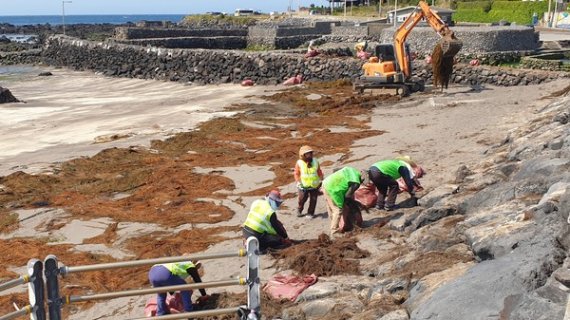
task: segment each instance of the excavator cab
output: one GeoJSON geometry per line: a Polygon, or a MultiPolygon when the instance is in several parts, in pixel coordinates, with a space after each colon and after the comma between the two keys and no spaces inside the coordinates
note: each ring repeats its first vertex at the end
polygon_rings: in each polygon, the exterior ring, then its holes
{"type": "MultiPolygon", "coordinates": [[[[379,58],[381,62],[382,61],[393,61],[395,64],[395,71],[403,71],[396,57],[396,51],[393,44],[378,44],[375,49],[375,56],[379,58]]],[[[407,68],[411,70],[412,69],[411,62],[411,58],[409,45],[405,43],[404,53],[407,57],[406,61],[408,64],[407,68]]]]}
{"type": "MultiPolygon", "coordinates": [[[[368,79],[381,83],[391,84],[392,83],[403,83],[405,80],[405,76],[402,72],[402,68],[399,63],[399,60],[396,55],[397,54],[393,44],[378,44],[374,50],[374,55],[379,58],[379,62],[366,63],[363,67],[364,71],[364,77],[368,77],[368,79]]],[[[411,71],[411,60],[409,47],[406,43],[404,53],[407,57],[407,66],[411,71]]]]}

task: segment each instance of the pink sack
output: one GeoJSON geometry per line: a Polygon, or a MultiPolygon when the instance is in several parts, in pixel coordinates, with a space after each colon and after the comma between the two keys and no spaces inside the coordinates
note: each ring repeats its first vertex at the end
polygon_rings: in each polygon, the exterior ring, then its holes
{"type": "Polygon", "coordinates": [[[474,59],[472,60],[468,63],[472,66],[478,66],[480,63],[478,59],[474,59]]]}
{"type": "Polygon", "coordinates": [[[305,58],[309,58],[314,57],[320,54],[320,52],[316,50],[309,50],[304,56],[305,58]]]}
{"type": "Polygon", "coordinates": [[[356,55],[357,55],[357,57],[361,60],[368,60],[368,59],[371,55],[371,54],[365,51],[358,51],[356,55]]]}
{"type": "Polygon", "coordinates": [[[359,202],[364,208],[371,208],[375,206],[378,198],[376,187],[372,182],[368,184],[363,184],[356,190],[355,195],[355,200],[359,202]]]}
{"type": "Polygon", "coordinates": [[[249,79],[245,80],[244,79],[241,83],[242,86],[253,86],[254,84],[253,80],[249,79]]]}
{"type": "MultiPolygon", "coordinates": [[[[184,312],[184,308],[181,296],[179,292],[177,292],[173,295],[168,294],[166,299],[166,303],[169,308],[171,314],[182,313],[184,312]]],[[[156,316],[157,308],[157,304],[156,295],[147,300],[144,311],[145,313],[145,317],[152,317],[156,316]]]]}
{"type": "Polygon", "coordinates": [[[291,77],[284,82],[283,85],[292,85],[301,84],[303,80],[301,75],[298,75],[294,77],[291,77]]]}
{"type": "Polygon", "coordinates": [[[308,287],[316,283],[318,278],[314,273],[310,275],[303,276],[287,275],[275,275],[263,286],[263,291],[269,294],[273,299],[287,299],[294,302],[298,296],[308,287]]]}

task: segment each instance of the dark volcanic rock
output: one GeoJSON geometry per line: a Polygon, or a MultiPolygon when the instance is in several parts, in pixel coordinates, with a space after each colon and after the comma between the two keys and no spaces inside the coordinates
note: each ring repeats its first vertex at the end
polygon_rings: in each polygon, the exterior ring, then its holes
{"type": "Polygon", "coordinates": [[[10,91],[11,90],[5,89],[7,88],[0,87],[0,104],[4,103],[19,102],[21,102],[16,98],[14,97],[10,91]]]}

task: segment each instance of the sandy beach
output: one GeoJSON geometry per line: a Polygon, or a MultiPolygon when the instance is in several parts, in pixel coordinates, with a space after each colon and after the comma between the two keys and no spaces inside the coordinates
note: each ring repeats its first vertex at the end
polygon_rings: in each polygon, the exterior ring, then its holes
{"type": "MultiPolygon", "coordinates": [[[[19,171],[31,174],[55,174],[62,164],[73,159],[91,157],[103,150],[111,148],[149,150],[152,140],[164,140],[195,129],[209,120],[237,115],[268,114],[265,124],[258,118],[240,122],[246,127],[277,128],[282,136],[268,129],[265,140],[303,137],[304,141],[319,139],[319,132],[328,130],[327,134],[352,133],[347,152],[316,153],[323,164],[325,175],[330,174],[335,167],[349,165],[358,168],[367,168],[376,161],[402,154],[410,155],[427,170],[427,176],[421,180],[427,192],[452,181],[460,165],[473,166],[481,161],[492,146],[504,140],[512,130],[527,122],[539,110],[549,102],[548,95],[567,86],[570,81],[562,80],[541,85],[520,87],[466,86],[454,85],[443,93],[426,92],[397,101],[380,103],[366,113],[351,116],[345,109],[342,116],[350,117],[354,123],[319,123],[319,114],[310,116],[315,123],[305,131],[301,125],[277,123],[269,117],[291,112],[286,102],[269,102],[261,97],[282,92],[288,88],[280,86],[264,86],[242,87],[238,85],[192,86],[179,83],[113,78],[109,78],[87,72],[74,72],[63,69],[40,69],[54,73],[52,77],[36,77],[39,68],[21,75],[0,74],[0,85],[9,88],[16,97],[26,102],[1,105],[0,176],[8,176],[19,171]],[[370,134],[360,137],[358,125],[363,125],[370,134]]],[[[260,196],[260,191],[277,185],[288,198],[279,215],[293,240],[314,239],[321,233],[328,233],[329,223],[323,198],[319,199],[316,219],[296,218],[296,200],[292,173],[296,155],[260,142],[253,154],[283,153],[284,163],[265,163],[261,160],[216,159],[215,165],[209,166],[206,160],[188,160],[186,170],[193,174],[229,179],[233,187],[207,191],[199,196],[199,200],[227,208],[232,214],[226,219],[210,216],[212,220],[169,224],[156,219],[156,223],[119,220],[101,215],[81,216],[52,200],[43,208],[13,208],[19,214],[20,226],[2,235],[2,239],[23,239],[44,238],[51,248],[71,244],[70,252],[98,253],[119,259],[147,257],[126,245],[133,238],[162,241],[171,235],[183,242],[200,241],[200,252],[218,252],[238,249],[242,244],[239,228],[252,201],[260,196]],[[184,232],[208,231],[216,227],[215,239],[184,239],[184,232]],[[83,241],[104,235],[113,223],[118,223],[112,240],[83,241]]],[[[69,319],[123,319],[142,315],[145,297],[125,298],[101,303],[81,311],[74,309],[69,319]]],[[[245,261],[237,263],[231,259],[204,261],[204,281],[234,278],[245,272],[245,261]]],[[[264,259],[261,277],[264,281],[277,272],[271,259],[264,259]]],[[[365,221],[374,221],[386,213],[373,211],[364,214],[365,221]]],[[[305,89],[294,94],[308,95],[312,89],[305,89]]],[[[226,290],[237,293],[242,288],[231,288],[226,290]]],[[[188,152],[177,160],[194,155],[188,152]]],[[[324,94],[316,93],[319,99],[326,99],[324,94]]],[[[126,199],[133,194],[129,191],[124,193],[126,199]]],[[[121,200],[121,192],[112,194],[121,200]]],[[[181,172],[178,167],[168,173],[181,172]]],[[[3,260],[13,268],[20,267],[3,260]]],[[[326,145],[328,141],[318,141],[320,145],[326,145]]],[[[221,288],[211,292],[220,292],[227,289],[221,288]]]]}

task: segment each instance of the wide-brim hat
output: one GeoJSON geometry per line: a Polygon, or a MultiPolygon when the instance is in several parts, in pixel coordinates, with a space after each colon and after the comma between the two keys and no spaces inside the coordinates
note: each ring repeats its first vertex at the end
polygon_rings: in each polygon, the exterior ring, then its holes
{"type": "Polygon", "coordinates": [[[314,152],[313,148],[307,145],[303,145],[299,150],[299,157],[301,157],[302,158],[304,154],[311,152],[314,152]]]}
{"type": "Polygon", "coordinates": [[[397,160],[403,161],[409,164],[410,166],[415,167],[417,166],[417,164],[410,156],[406,155],[402,156],[400,156],[396,157],[396,161],[397,160]]]}

